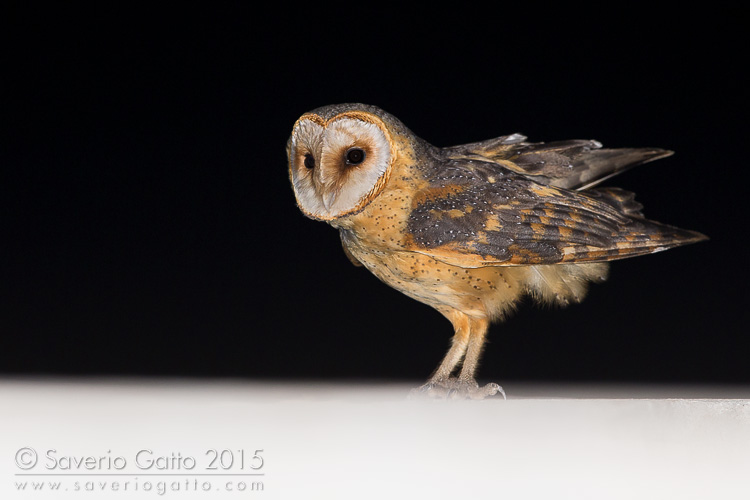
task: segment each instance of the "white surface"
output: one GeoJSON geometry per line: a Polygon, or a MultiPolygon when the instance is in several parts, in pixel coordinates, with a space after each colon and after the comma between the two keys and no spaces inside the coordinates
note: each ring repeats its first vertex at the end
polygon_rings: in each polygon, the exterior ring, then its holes
{"type": "Polygon", "coordinates": [[[437,402],[407,400],[408,386],[363,384],[341,385],[139,380],[112,381],[16,380],[0,380],[0,498],[251,498],[280,499],[311,498],[448,498],[575,499],[750,498],[750,391],[725,388],[669,388],[547,387],[506,383],[509,400],[437,402]],[[235,463],[224,471],[207,469],[213,451],[231,450],[235,463]],[[146,468],[149,457],[178,457],[162,465],[167,469],[146,468]],[[97,465],[65,468],[66,462],[87,457],[97,458],[97,465]],[[36,466],[23,470],[16,462],[29,465],[32,454],[31,447],[37,455],[36,466]],[[263,474],[255,476],[216,476],[217,472],[263,474]],[[249,491],[253,482],[263,482],[263,491],[249,491]],[[48,482],[60,482],[60,490],[50,492],[48,482]],[[264,462],[261,468],[252,456],[258,450],[264,462]],[[240,450],[244,450],[245,468],[239,469],[240,450]],[[239,488],[243,482],[247,491],[227,491],[227,486],[239,488]],[[62,476],[23,476],[19,474],[66,474],[62,476]],[[44,483],[41,490],[31,491],[33,484],[44,483]],[[26,490],[20,493],[17,485],[26,482],[26,490]]]}

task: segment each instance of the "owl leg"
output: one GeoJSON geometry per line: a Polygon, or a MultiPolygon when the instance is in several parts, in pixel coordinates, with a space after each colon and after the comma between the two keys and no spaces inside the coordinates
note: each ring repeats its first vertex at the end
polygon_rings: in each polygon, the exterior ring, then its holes
{"type": "Polygon", "coordinates": [[[480,388],[474,377],[482,351],[489,326],[489,321],[485,318],[471,318],[470,321],[471,326],[469,340],[461,371],[458,377],[458,382],[472,399],[480,399],[500,393],[505,399],[505,393],[501,386],[495,383],[490,383],[480,388]]]}
{"type": "Polygon", "coordinates": [[[439,366],[427,383],[413,391],[414,394],[423,394],[431,397],[442,398],[463,398],[480,399],[500,393],[505,397],[505,393],[500,386],[494,383],[479,387],[474,377],[484,341],[489,325],[489,321],[482,318],[472,318],[461,312],[453,309],[440,310],[453,324],[455,332],[452,341],[452,345],[439,366]],[[459,376],[452,378],[451,374],[463,357],[463,365],[459,376]]]}
{"type": "Polygon", "coordinates": [[[451,347],[444,357],[441,363],[430,379],[431,383],[440,382],[448,379],[455,368],[464,356],[469,342],[471,325],[468,316],[455,310],[451,310],[447,311],[440,311],[450,320],[454,327],[455,332],[452,341],[451,347]]]}
{"type": "Polygon", "coordinates": [[[471,318],[470,323],[471,327],[468,345],[460,374],[458,379],[465,380],[473,380],[480,358],[489,324],[488,320],[481,318],[471,318]]]}

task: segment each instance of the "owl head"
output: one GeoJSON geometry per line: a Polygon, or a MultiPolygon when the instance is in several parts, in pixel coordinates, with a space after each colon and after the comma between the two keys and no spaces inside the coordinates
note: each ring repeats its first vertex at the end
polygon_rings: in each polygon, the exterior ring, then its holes
{"type": "Polygon", "coordinates": [[[304,114],[296,122],[287,145],[290,178],[299,207],[305,215],[314,219],[329,221],[356,213],[361,210],[380,193],[387,181],[397,154],[393,136],[406,130],[397,119],[376,107],[362,104],[340,104],[322,107],[304,114]]]}

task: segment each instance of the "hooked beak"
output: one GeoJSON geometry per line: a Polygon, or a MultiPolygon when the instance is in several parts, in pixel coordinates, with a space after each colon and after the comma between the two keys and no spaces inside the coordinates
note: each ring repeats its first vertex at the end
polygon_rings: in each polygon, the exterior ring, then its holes
{"type": "Polygon", "coordinates": [[[321,167],[315,171],[314,180],[317,185],[321,200],[326,210],[330,210],[337,198],[338,194],[334,180],[321,167]]]}
{"type": "Polygon", "coordinates": [[[331,191],[323,194],[322,197],[323,204],[326,209],[326,210],[330,210],[333,205],[335,202],[337,197],[337,193],[335,191],[331,191]]]}

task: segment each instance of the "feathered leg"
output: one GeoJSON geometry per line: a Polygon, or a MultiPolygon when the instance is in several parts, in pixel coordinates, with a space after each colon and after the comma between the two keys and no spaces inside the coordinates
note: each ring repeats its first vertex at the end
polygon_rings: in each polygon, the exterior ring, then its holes
{"type": "Polygon", "coordinates": [[[462,385],[467,396],[473,399],[480,399],[500,393],[505,399],[505,393],[501,386],[495,383],[490,383],[482,387],[479,387],[474,377],[482,351],[489,326],[489,321],[485,318],[470,318],[470,332],[469,341],[461,370],[457,381],[462,385]]]}
{"type": "Polygon", "coordinates": [[[446,354],[441,363],[430,379],[432,383],[444,381],[448,379],[455,368],[464,356],[466,352],[470,337],[471,330],[469,317],[459,311],[452,309],[440,310],[451,322],[454,328],[455,333],[452,339],[452,346],[446,354]]]}
{"type": "Polygon", "coordinates": [[[470,334],[469,341],[459,378],[461,380],[474,380],[474,374],[478,366],[479,359],[483,348],[485,339],[489,326],[489,321],[483,318],[470,318],[470,334]]]}
{"type": "Polygon", "coordinates": [[[440,310],[452,323],[455,331],[451,347],[437,369],[427,383],[413,392],[437,398],[449,398],[456,399],[463,398],[480,399],[500,393],[505,397],[504,390],[497,384],[491,383],[479,388],[474,376],[490,322],[484,318],[474,318],[454,309],[440,310]],[[451,374],[463,357],[463,365],[458,377],[451,378],[451,374]]]}

